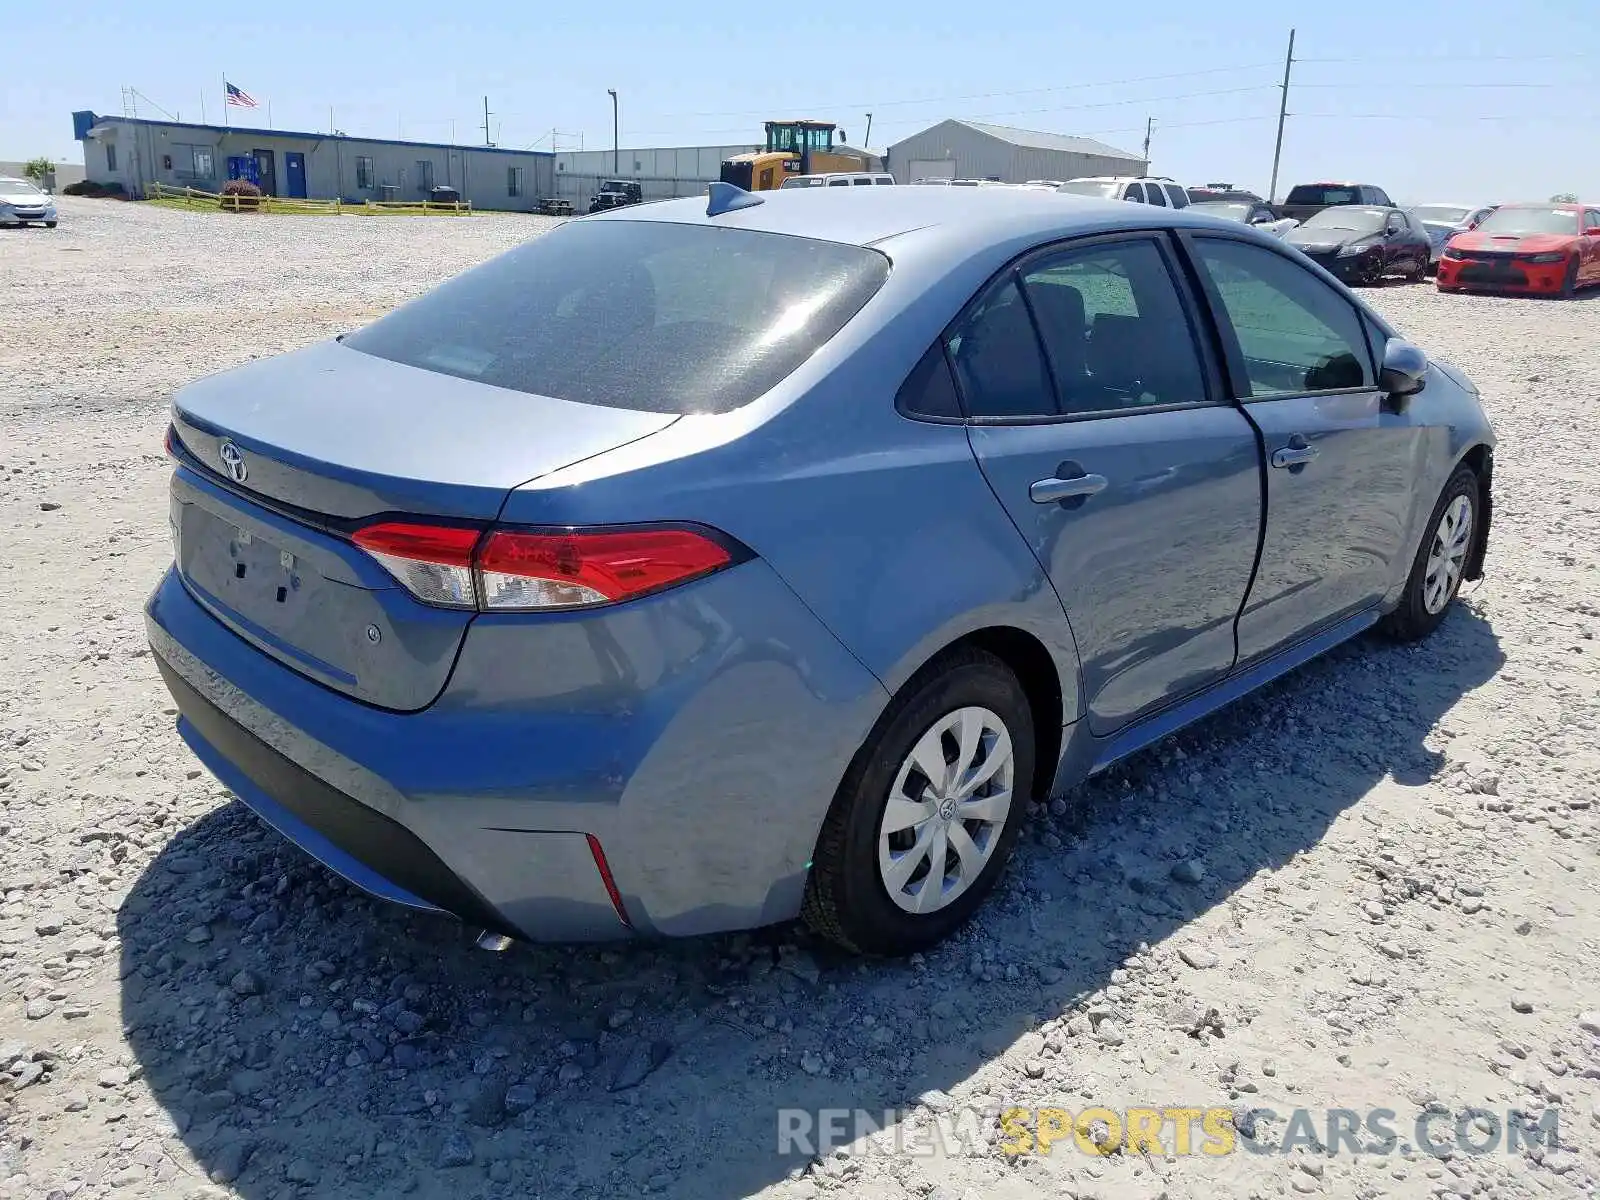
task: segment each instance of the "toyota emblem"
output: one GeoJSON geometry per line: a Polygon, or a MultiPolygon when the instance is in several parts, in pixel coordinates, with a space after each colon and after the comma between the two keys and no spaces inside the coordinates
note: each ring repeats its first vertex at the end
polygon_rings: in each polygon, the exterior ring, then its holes
{"type": "Polygon", "coordinates": [[[248,472],[243,452],[230,440],[223,440],[219,447],[219,457],[225,472],[236,484],[245,482],[248,472]]]}

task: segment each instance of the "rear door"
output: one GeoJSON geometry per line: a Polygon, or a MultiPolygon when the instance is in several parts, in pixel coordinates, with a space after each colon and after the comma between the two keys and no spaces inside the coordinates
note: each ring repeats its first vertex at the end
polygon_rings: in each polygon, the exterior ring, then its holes
{"type": "Polygon", "coordinates": [[[1101,736],[1224,675],[1235,661],[1233,627],[1255,560],[1261,515],[1260,466],[1255,434],[1239,408],[1218,400],[1165,237],[1151,233],[1090,240],[1040,252],[996,280],[955,327],[948,345],[969,420],[970,444],[991,486],[1048,574],[1066,610],[1077,643],[1089,724],[1101,736]]]}
{"type": "Polygon", "coordinates": [[[1266,523],[1260,565],[1238,625],[1239,663],[1263,656],[1377,604],[1408,565],[1403,559],[1422,437],[1410,415],[1387,411],[1376,385],[1376,364],[1355,303],[1289,255],[1251,242],[1208,233],[1183,236],[1201,271],[1223,339],[1233,394],[1262,433],[1268,462],[1266,523]]]}

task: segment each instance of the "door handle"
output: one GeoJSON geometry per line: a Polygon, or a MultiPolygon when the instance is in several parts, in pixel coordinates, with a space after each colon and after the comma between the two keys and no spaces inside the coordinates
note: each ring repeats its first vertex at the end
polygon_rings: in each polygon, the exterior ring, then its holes
{"type": "Polygon", "coordinates": [[[1271,457],[1271,465],[1276,468],[1292,469],[1302,467],[1313,460],[1320,453],[1316,448],[1308,444],[1304,436],[1296,434],[1291,438],[1289,444],[1274,451],[1271,457]]]}
{"type": "Polygon", "coordinates": [[[1080,474],[1066,478],[1057,476],[1033,482],[1029,489],[1030,500],[1040,505],[1074,500],[1083,500],[1093,496],[1104,490],[1109,482],[1105,476],[1097,474],[1080,474]]]}

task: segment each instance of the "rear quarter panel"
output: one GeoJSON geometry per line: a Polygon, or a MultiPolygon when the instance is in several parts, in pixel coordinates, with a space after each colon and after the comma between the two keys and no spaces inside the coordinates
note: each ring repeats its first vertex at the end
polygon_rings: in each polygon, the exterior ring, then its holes
{"type": "MultiPolygon", "coordinates": [[[[763,400],[723,417],[687,417],[662,434],[532,482],[511,494],[503,519],[538,522],[557,510],[577,523],[657,519],[700,521],[738,537],[775,570],[834,635],[893,693],[942,647],[968,633],[994,625],[1022,629],[1042,643],[1057,666],[1067,722],[1078,713],[1077,659],[1065,615],[1048,580],[994,496],[973,457],[963,425],[913,421],[895,412],[895,393],[922,353],[992,272],[1037,239],[1026,236],[964,257],[889,254],[895,265],[884,288],[832,342],[763,400]]],[[[931,230],[894,239],[947,237],[931,230]]]]}

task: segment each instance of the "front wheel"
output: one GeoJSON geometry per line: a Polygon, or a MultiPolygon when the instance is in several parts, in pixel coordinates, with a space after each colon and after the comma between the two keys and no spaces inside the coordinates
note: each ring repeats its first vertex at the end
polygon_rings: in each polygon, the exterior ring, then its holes
{"type": "Polygon", "coordinates": [[[852,952],[887,955],[907,954],[934,945],[969,919],[995,885],[1015,844],[1034,779],[1034,724],[1026,696],[1014,673],[994,655],[968,648],[930,665],[905,685],[852,761],[821,830],[802,912],[812,929],[852,952]]]}
{"type": "Polygon", "coordinates": [[[1399,606],[1384,621],[1383,630],[1401,641],[1417,641],[1431,634],[1443,620],[1459,592],[1479,521],[1480,492],[1477,475],[1464,464],[1451,475],[1430,518],[1429,531],[1418,551],[1399,606]]]}
{"type": "Polygon", "coordinates": [[[57,227],[57,221],[47,221],[44,223],[46,228],[53,229],[57,227]]]}
{"type": "Polygon", "coordinates": [[[1561,299],[1571,299],[1576,295],[1579,269],[1579,263],[1578,258],[1574,256],[1569,261],[1563,277],[1560,292],[1561,299]]]}

